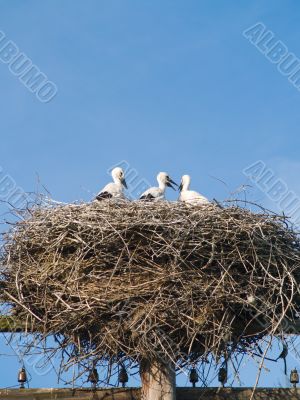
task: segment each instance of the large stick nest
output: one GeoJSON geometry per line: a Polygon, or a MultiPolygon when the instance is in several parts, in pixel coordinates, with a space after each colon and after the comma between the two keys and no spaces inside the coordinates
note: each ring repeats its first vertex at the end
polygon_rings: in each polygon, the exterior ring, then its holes
{"type": "Polygon", "coordinates": [[[37,206],[26,211],[25,217],[14,224],[5,237],[5,244],[2,254],[3,288],[0,300],[13,306],[13,313],[19,320],[27,321],[28,330],[41,332],[44,336],[55,334],[74,360],[92,357],[98,360],[126,357],[138,360],[143,358],[154,359],[170,357],[178,362],[196,362],[211,354],[226,357],[229,347],[231,352],[250,352],[261,337],[279,332],[284,321],[292,319],[298,296],[297,284],[300,279],[300,247],[297,235],[289,226],[284,217],[265,212],[255,213],[235,205],[223,208],[212,205],[191,207],[181,203],[121,202],[102,201],[88,204],[50,205],[37,206]]]}

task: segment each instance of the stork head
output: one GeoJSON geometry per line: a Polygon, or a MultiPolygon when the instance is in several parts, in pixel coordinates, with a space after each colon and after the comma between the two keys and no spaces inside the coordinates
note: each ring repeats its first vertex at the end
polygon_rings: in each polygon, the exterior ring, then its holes
{"type": "Polygon", "coordinates": [[[117,167],[113,169],[111,173],[113,179],[115,183],[121,183],[126,189],[127,187],[126,181],[125,179],[125,175],[123,169],[119,167],[117,167]]]}
{"type": "Polygon", "coordinates": [[[170,187],[176,190],[173,185],[179,186],[170,178],[170,176],[165,172],[160,172],[157,176],[157,180],[160,186],[162,186],[161,185],[170,187]]]}
{"type": "Polygon", "coordinates": [[[181,179],[181,183],[179,187],[179,191],[186,190],[190,189],[189,188],[191,179],[189,175],[183,175],[181,179]]]}

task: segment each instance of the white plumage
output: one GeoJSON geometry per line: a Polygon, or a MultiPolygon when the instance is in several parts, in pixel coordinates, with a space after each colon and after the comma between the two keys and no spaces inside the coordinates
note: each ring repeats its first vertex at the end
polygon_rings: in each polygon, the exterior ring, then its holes
{"type": "Polygon", "coordinates": [[[161,172],[157,175],[157,179],[159,186],[157,187],[152,187],[146,190],[140,197],[141,200],[157,201],[166,199],[165,198],[165,191],[167,186],[173,188],[175,191],[175,188],[171,185],[173,184],[177,186],[178,186],[169,176],[166,172],[161,172]]]}
{"type": "Polygon", "coordinates": [[[117,167],[112,170],[111,174],[113,179],[113,182],[109,183],[97,194],[96,199],[97,200],[101,201],[102,200],[115,198],[113,199],[125,199],[125,197],[123,191],[123,187],[127,188],[127,184],[126,184],[124,171],[119,167],[117,167]]]}
{"type": "Polygon", "coordinates": [[[183,175],[181,179],[181,183],[179,188],[180,192],[179,199],[177,200],[182,201],[188,203],[201,205],[202,204],[209,204],[209,200],[205,197],[199,193],[195,191],[189,190],[190,183],[191,179],[189,175],[183,175]]]}

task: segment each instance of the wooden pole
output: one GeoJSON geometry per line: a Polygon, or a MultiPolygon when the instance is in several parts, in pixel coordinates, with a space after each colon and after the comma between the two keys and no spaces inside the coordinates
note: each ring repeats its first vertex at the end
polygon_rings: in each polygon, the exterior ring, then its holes
{"type": "Polygon", "coordinates": [[[176,400],[176,377],[175,370],[171,362],[150,362],[144,359],[141,363],[141,380],[142,384],[141,395],[141,400],[176,400]]]}

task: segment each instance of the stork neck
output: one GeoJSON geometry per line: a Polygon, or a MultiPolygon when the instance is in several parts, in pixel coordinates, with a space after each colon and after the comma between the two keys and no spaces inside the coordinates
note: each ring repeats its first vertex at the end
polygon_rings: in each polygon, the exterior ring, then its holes
{"type": "Polygon", "coordinates": [[[122,186],[121,180],[117,177],[114,177],[113,175],[113,179],[114,183],[118,185],[118,186],[122,186]]]}
{"type": "Polygon", "coordinates": [[[161,181],[158,181],[159,185],[159,189],[163,191],[164,192],[166,188],[166,183],[161,181]]]}
{"type": "Polygon", "coordinates": [[[188,182],[184,182],[182,188],[183,191],[185,191],[189,190],[190,183],[188,182]]]}
{"type": "Polygon", "coordinates": [[[182,191],[188,191],[190,186],[190,178],[187,176],[186,175],[182,181],[182,191]]]}

